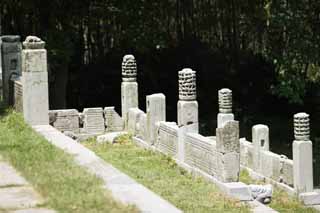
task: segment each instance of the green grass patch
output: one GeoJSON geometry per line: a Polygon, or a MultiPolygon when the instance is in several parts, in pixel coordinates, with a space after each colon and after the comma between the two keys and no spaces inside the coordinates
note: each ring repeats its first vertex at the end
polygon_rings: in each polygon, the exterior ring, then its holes
{"type": "Polygon", "coordinates": [[[21,115],[11,111],[6,115],[2,115],[0,121],[0,154],[14,166],[35,188],[46,200],[44,207],[54,209],[60,212],[72,213],[103,212],[137,212],[136,208],[132,206],[125,206],[117,202],[112,198],[111,194],[102,189],[102,181],[75,164],[72,157],[61,150],[56,148],[32,130],[29,126],[25,124],[21,115]]]}
{"type": "Polygon", "coordinates": [[[208,212],[249,212],[249,207],[236,200],[230,199],[225,197],[214,184],[210,183],[199,177],[194,177],[182,169],[178,167],[172,159],[162,154],[146,150],[136,146],[131,141],[130,137],[126,136],[117,139],[118,143],[112,144],[99,144],[92,140],[85,142],[84,145],[91,149],[104,159],[148,188],[161,196],[185,212],[199,212],[203,213],[208,212]]]}
{"type": "MultiPolygon", "coordinates": [[[[308,208],[303,205],[297,198],[290,196],[283,190],[276,186],[273,186],[273,191],[272,202],[268,205],[272,208],[280,212],[287,213],[285,212],[304,213],[317,213],[318,211],[312,208],[308,208]]],[[[242,170],[240,174],[240,181],[241,181],[247,184],[266,184],[264,183],[266,182],[253,180],[250,176],[247,170],[242,170]]]]}

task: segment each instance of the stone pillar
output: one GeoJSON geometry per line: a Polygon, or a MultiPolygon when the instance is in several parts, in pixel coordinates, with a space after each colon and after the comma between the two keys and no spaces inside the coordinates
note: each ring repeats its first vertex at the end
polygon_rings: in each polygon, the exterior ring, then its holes
{"type": "Polygon", "coordinates": [[[47,52],[45,48],[45,42],[39,38],[32,36],[28,36],[23,43],[24,49],[22,52],[22,74],[23,96],[23,112],[25,120],[28,124],[33,125],[49,125],[49,111],[48,88],[48,83],[47,60],[47,52]]]}
{"type": "Polygon", "coordinates": [[[157,130],[156,123],[162,121],[166,121],[166,102],[164,94],[154,94],[146,97],[146,104],[147,124],[147,133],[148,135],[147,142],[151,144],[152,145],[156,142],[156,138],[157,130]]]}
{"type": "Polygon", "coordinates": [[[135,59],[133,55],[126,55],[123,57],[122,68],[122,76],[121,93],[122,115],[122,117],[125,123],[125,128],[127,131],[128,125],[128,112],[130,108],[138,108],[138,85],[136,81],[137,71],[137,67],[135,59]]]}
{"type": "Polygon", "coordinates": [[[188,132],[198,133],[199,126],[198,115],[198,103],[196,100],[196,72],[191,69],[188,68],[181,71],[179,71],[179,99],[177,109],[178,107],[178,125],[181,129],[181,127],[186,127],[188,132]]]}
{"type": "Polygon", "coordinates": [[[218,179],[224,182],[239,182],[240,164],[240,151],[239,128],[239,121],[229,121],[222,126],[216,129],[216,149],[218,157],[217,158],[217,168],[221,170],[218,173],[218,179]]]}
{"type": "Polygon", "coordinates": [[[219,105],[219,112],[217,118],[217,124],[218,128],[222,127],[226,122],[235,120],[234,119],[234,115],[232,112],[232,92],[230,89],[224,88],[218,91],[219,105]]]}
{"type": "Polygon", "coordinates": [[[20,40],[20,36],[10,35],[6,36],[1,36],[2,43],[1,47],[2,51],[2,77],[3,95],[3,99],[5,104],[9,104],[9,89],[10,79],[13,74],[20,76],[21,74],[21,56],[22,46],[20,40]]]}
{"type": "Polygon", "coordinates": [[[313,166],[312,147],[312,143],[310,140],[309,117],[309,115],[305,113],[299,113],[294,115],[294,135],[295,139],[293,143],[293,165],[294,183],[294,187],[297,193],[309,192],[313,192],[313,166]]]}
{"type": "Polygon", "coordinates": [[[252,127],[252,141],[254,150],[253,155],[253,167],[256,172],[261,172],[261,157],[260,152],[263,151],[269,151],[269,130],[268,126],[260,124],[252,127]]]}

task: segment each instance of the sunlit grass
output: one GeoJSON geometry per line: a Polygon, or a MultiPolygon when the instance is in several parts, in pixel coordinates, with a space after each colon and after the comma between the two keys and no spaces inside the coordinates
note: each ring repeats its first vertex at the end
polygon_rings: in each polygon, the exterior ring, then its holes
{"type": "Polygon", "coordinates": [[[225,197],[214,184],[210,183],[199,177],[194,177],[176,165],[175,161],[164,155],[143,149],[133,144],[129,136],[122,136],[116,140],[119,143],[113,144],[99,144],[92,140],[85,142],[84,144],[95,152],[101,157],[116,167],[170,202],[185,212],[197,212],[201,213],[210,212],[249,212],[249,207],[239,201],[231,199],[225,197]]]}
{"type": "Polygon", "coordinates": [[[77,212],[81,213],[104,212],[136,212],[135,208],[131,206],[125,206],[117,202],[112,198],[111,194],[106,192],[102,187],[102,183],[99,179],[88,173],[82,168],[76,165],[73,161],[72,157],[61,150],[56,148],[32,130],[29,126],[25,124],[21,115],[11,111],[1,116],[0,125],[0,154],[14,166],[35,188],[46,200],[44,206],[61,212],[72,213],[77,212]]]}

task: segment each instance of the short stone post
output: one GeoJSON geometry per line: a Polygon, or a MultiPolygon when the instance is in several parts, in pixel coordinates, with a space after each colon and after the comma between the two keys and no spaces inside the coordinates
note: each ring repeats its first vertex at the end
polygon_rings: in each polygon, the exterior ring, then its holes
{"type": "Polygon", "coordinates": [[[252,141],[254,150],[253,155],[253,167],[256,172],[261,172],[261,160],[260,156],[261,156],[260,152],[263,151],[269,151],[269,130],[268,126],[260,124],[252,127],[252,141]]]}
{"type": "Polygon", "coordinates": [[[45,48],[45,42],[38,38],[34,36],[28,36],[23,43],[24,48],[22,52],[22,74],[23,96],[23,110],[24,118],[27,123],[31,125],[49,125],[49,111],[48,88],[48,83],[47,60],[47,52],[45,48]]]}
{"type": "Polygon", "coordinates": [[[187,68],[180,71],[179,72],[179,90],[178,113],[178,126],[181,127],[186,127],[188,128],[188,132],[198,133],[199,126],[198,117],[198,103],[196,100],[197,95],[196,94],[196,72],[191,69],[187,68]]]}
{"type": "Polygon", "coordinates": [[[218,128],[222,127],[226,122],[235,120],[234,119],[234,115],[232,112],[232,92],[230,89],[224,88],[218,91],[219,107],[219,112],[217,118],[217,124],[218,128]]]}
{"type": "Polygon", "coordinates": [[[151,145],[155,144],[157,131],[156,123],[162,121],[166,121],[166,102],[164,94],[154,94],[146,97],[146,105],[147,125],[147,136],[148,134],[147,142],[151,144],[151,145]]]}
{"type": "Polygon", "coordinates": [[[223,182],[239,182],[240,164],[240,151],[239,128],[239,121],[227,121],[223,126],[216,129],[216,136],[217,164],[217,168],[221,170],[218,173],[218,179],[223,182]]]}
{"type": "Polygon", "coordinates": [[[138,85],[136,81],[137,71],[137,67],[135,59],[133,55],[126,55],[123,57],[122,68],[122,75],[121,94],[122,116],[123,119],[125,123],[125,128],[127,131],[128,125],[128,112],[130,108],[138,108],[138,85]]]}
{"type": "Polygon", "coordinates": [[[295,139],[293,143],[293,165],[294,183],[294,187],[297,193],[312,192],[313,190],[313,166],[312,147],[312,143],[310,140],[309,117],[309,115],[305,113],[299,113],[294,115],[294,135],[295,139]]]}
{"type": "Polygon", "coordinates": [[[2,51],[2,77],[3,95],[3,99],[5,104],[9,104],[10,98],[9,92],[10,88],[9,88],[11,76],[14,74],[18,76],[22,75],[21,74],[21,55],[22,47],[20,39],[20,36],[13,35],[9,35],[7,36],[3,36],[1,37],[2,43],[1,47],[2,51]]]}

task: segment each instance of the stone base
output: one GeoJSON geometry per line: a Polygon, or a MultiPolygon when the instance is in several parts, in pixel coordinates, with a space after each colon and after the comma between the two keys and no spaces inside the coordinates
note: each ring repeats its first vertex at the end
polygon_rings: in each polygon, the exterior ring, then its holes
{"type": "Polygon", "coordinates": [[[299,199],[305,204],[303,205],[320,205],[320,193],[316,192],[309,192],[307,193],[302,193],[299,195],[299,199]]]}
{"type": "Polygon", "coordinates": [[[138,86],[137,82],[122,82],[121,87],[121,102],[122,108],[121,112],[125,125],[125,130],[127,130],[128,124],[128,112],[130,108],[138,108],[138,86]]]}
{"type": "Polygon", "coordinates": [[[225,123],[227,123],[229,121],[233,121],[234,119],[234,114],[232,113],[218,113],[217,118],[217,124],[218,128],[223,127],[225,123]]]}
{"type": "Polygon", "coordinates": [[[193,125],[195,133],[196,133],[200,132],[198,131],[199,127],[198,126],[199,122],[198,117],[198,102],[196,101],[178,101],[178,126],[180,127],[187,126],[191,127],[191,125],[193,125]]]}

